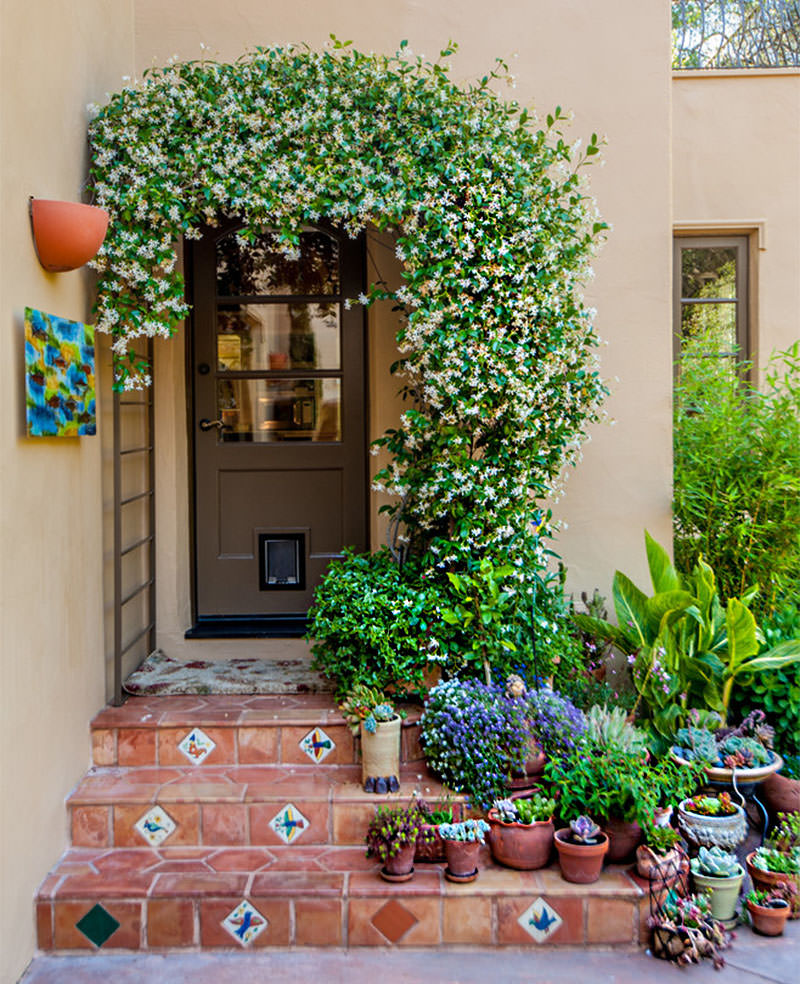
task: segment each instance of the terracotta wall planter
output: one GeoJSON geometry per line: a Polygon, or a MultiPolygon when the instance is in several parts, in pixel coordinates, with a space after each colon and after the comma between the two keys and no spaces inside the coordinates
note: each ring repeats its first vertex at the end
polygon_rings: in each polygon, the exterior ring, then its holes
{"type": "Polygon", "coordinates": [[[549,862],[552,851],[554,835],[554,826],[552,818],[546,821],[539,821],[529,825],[501,822],[495,809],[491,809],[488,815],[489,826],[488,841],[493,858],[502,865],[519,870],[535,870],[546,866],[549,862]]]}
{"type": "Polygon", "coordinates": [[[50,272],[63,272],[79,268],[95,256],[103,243],[109,222],[109,213],[99,207],[84,204],[33,198],[30,203],[31,220],[36,251],[41,265],[50,272]]]}
{"type": "MultiPolygon", "coordinates": [[[[800,888],[800,876],[762,870],[753,866],[752,861],[755,852],[751,852],[745,859],[747,870],[756,889],[771,891],[780,882],[794,886],[796,890],[800,888]]],[[[800,893],[794,897],[790,919],[800,919],[800,893]]]]}
{"type": "Polygon", "coordinates": [[[558,853],[562,877],[567,881],[580,884],[587,884],[595,882],[599,879],[602,870],[604,857],[608,849],[609,843],[607,834],[601,833],[602,840],[593,845],[579,844],[572,843],[570,839],[571,832],[569,828],[562,828],[555,832],[554,842],[558,853]]]}
{"type": "Polygon", "coordinates": [[[747,900],[747,907],[751,920],[753,931],[761,935],[770,936],[778,936],[783,934],[786,922],[790,914],[790,908],[787,902],[779,907],[761,906],[747,900]]]}

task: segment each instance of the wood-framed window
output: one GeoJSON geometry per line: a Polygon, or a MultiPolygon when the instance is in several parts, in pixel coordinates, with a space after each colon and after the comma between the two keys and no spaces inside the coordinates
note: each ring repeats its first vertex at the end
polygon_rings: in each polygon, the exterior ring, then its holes
{"type": "Polygon", "coordinates": [[[733,363],[751,358],[749,314],[749,237],[744,235],[693,235],[674,237],[673,330],[674,356],[676,372],[687,341],[709,332],[713,342],[713,350],[704,355],[730,359],[733,363]]]}

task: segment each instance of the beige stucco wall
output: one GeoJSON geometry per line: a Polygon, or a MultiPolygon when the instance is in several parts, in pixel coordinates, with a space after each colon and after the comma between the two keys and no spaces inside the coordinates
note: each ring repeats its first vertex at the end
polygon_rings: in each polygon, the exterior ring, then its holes
{"type": "MultiPolygon", "coordinates": [[[[545,114],[558,103],[576,113],[570,140],[596,131],[608,135],[605,168],[592,168],[592,183],[603,213],[615,228],[596,266],[597,278],[588,291],[589,302],[598,309],[598,330],[609,343],[602,353],[604,373],[618,378],[607,409],[617,425],[597,427],[556,513],[569,524],[558,542],[575,588],[609,588],[615,566],[642,577],[645,569],[642,531],[645,526],[663,541],[668,540],[671,472],[670,203],[669,133],[670,125],[669,20],[666,6],[621,0],[600,9],[582,0],[513,0],[494,6],[490,16],[480,0],[432,0],[424,5],[408,0],[385,0],[369,4],[348,0],[332,6],[313,0],[268,7],[259,0],[196,0],[163,5],[159,0],[136,0],[136,71],[176,56],[183,59],[200,57],[204,44],[214,58],[232,60],[250,46],[293,40],[321,46],[332,32],[366,50],[393,51],[405,37],[415,51],[435,56],[451,37],[461,45],[453,67],[456,77],[471,79],[491,68],[497,55],[507,58],[518,80],[514,96],[545,114]]],[[[177,345],[169,355],[161,351],[171,405],[158,408],[171,442],[159,452],[159,461],[169,469],[159,480],[170,487],[160,502],[159,601],[160,642],[175,656],[233,650],[242,655],[276,652],[274,644],[184,644],[182,633],[188,623],[188,519],[183,504],[186,485],[183,356],[177,345]],[[172,516],[178,517],[177,538],[172,532],[172,516]]],[[[396,383],[388,377],[391,346],[380,329],[389,330],[386,312],[370,312],[370,389],[373,430],[391,419],[396,383]]],[[[381,529],[373,523],[374,546],[383,539],[381,529]]]]}
{"type": "Polygon", "coordinates": [[[752,242],[755,330],[755,356],[762,367],[772,350],[785,348],[800,338],[800,70],[771,72],[748,72],[676,73],[673,83],[674,220],[678,229],[751,232],[752,242]]]}
{"type": "Polygon", "coordinates": [[[0,366],[0,468],[0,656],[3,682],[0,701],[0,982],[15,982],[34,951],[33,897],[38,884],[67,844],[67,823],[64,798],[88,766],[88,721],[104,701],[102,618],[101,455],[99,438],[29,439],[24,436],[23,309],[27,305],[74,319],[87,319],[89,278],[86,273],[46,274],[34,254],[28,218],[28,196],[79,200],[86,175],[86,104],[101,100],[132,67],[132,4],[124,0],[39,0],[35,3],[5,1],[0,9],[0,223],[0,321],[6,342],[0,366]]]}

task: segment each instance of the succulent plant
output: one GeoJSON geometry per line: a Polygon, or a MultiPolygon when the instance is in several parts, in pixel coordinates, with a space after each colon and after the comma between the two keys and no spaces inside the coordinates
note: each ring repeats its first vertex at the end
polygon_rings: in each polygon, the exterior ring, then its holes
{"type": "Polygon", "coordinates": [[[610,709],[604,705],[593,705],[586,714],[587,728],[587,737],[596,745],[603,748],[614,747],[622,751],[644,755],[647,750],[647,737],[645,733],[628,722],[627,712],[621,706],[610,709]]]}
{"type": "MultiPolygon", "coordinates": [[[[353,734],[358,735],[359,725],[362,721],[366,732],[373,733],[377,730],[377,723],[390,721],[396,712],[394,707],[380,690],[357,683],[348,693],[345,699],[340,706],[341,711],[353,734]]],[[[400,712],[401,717],[405,716],[404,712],[400,712]]]]}
{"type": "Polygon", "coordinates": [[[570,821],[570,828],[573,842],[579,844],[593,844],[597,843],[598,837],[601,833],[599,825],[594,822],[589,816],[581,815],[574,820],[570,821]]]}
{"type": "Polygon", "coordinates": [[[733,877],[741,872],[741,867],[735,855],[726,851],[715,845],[710,848],[700,847],[698,856],[691,861],[691,868],[694,873],[711,877],[724,878],[733,877]]]}
{"type": "Polygon", "coordinates": [[[456,823],[446,823],[438,825],[438,831],[442,840],[447,840],[463,842],[474,842],[485,843],[485,833],[491,828],[483,819],[470,819],[456,823]]]}
{"type": "Polygon", "coordinates": [[[714,733],[708,729],[694,726],[689,726],[678,730],[675,741],[682,758],[689,760],[702,760],[714,765],[719,761],[719,754],[714,733]]]}
{"type": "Polygon", "coordinates": [[[753,738],[732,735],[723,741],[719,748],[724,761],[727,756],[740,756],[746,767],[752,767],[756,765],[766,764],[770,758],[769,752],[760,742],[753,738]]]}

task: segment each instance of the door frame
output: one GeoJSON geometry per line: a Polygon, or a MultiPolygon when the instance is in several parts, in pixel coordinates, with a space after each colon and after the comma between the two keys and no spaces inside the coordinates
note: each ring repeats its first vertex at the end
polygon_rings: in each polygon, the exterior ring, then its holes
{"type": "MultiPolygon", "coordinates": [[[[185,365],[188,486],[189,498],[189,548],[191,625],[184,633],[185,639],[209,639],[298,638],[306,635],[308,620],[306,615],[238,615],[218,617],[198,615],[196,440],[196,403],[194,376],[196,319],[193,301],[195,294],[194,240],[183,239],[183,258],[185,294],[191,312],[185,322],[185,365]]],[[[361,404],[365,441],[363,452],[365,484],[364,508],[362,517],[366,548],[371,549],[369,517],[370,497],[369,454],[369,364],[367,318],[364,308],[360,328],[363,357],[363,371],[361,393],[361,404]]],[[[243,224],[241,217],[223,219],[216,226],[201,226],[201,232],[219,237],[243,224]]],[[[362,289],[366,291],[367,277],[366,233],[359,234],[360,251],[359,272],[362,289]]],[[[328,222],[307,223],[341,239],[346,233],[328,222]]]]}

